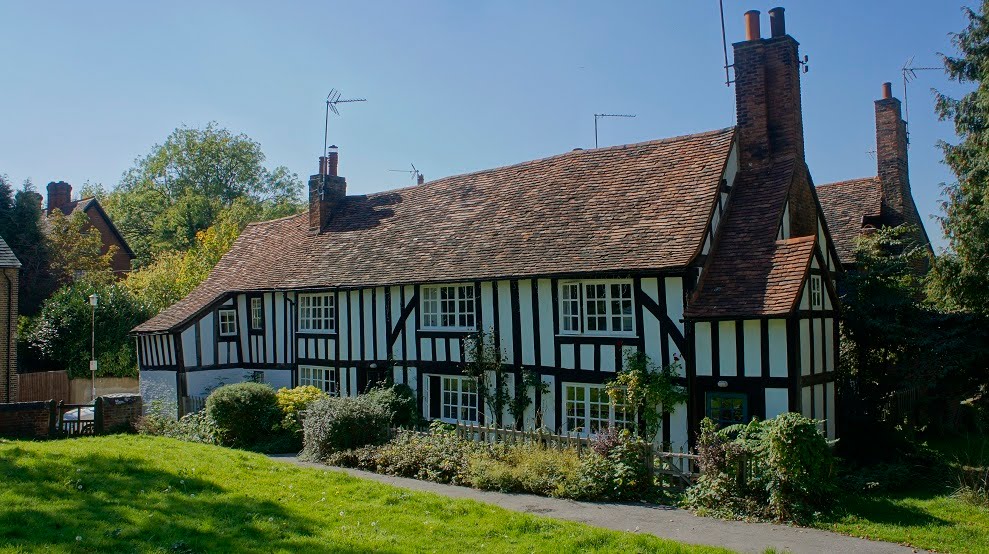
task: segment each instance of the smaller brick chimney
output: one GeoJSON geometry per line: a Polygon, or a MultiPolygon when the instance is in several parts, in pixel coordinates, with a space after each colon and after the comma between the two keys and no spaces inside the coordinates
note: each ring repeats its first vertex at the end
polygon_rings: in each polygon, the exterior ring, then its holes
{"type": "Polygon", "coordinates": [[[909,179],[907,147],[908,141],[906,124],[901,117],[901,102],[892,96],[891,83],[883,83],[881,99],[875,101],[876,121],[877,158],[878,174],[882,186],[885,203],[890,212],[887,217],[890,224],[898,225],[907,221],[913,222],[918,220],[911,194],[909,179]]]}
{"type": "Polygon", "coordinates": [[[63,181],[51,182],[47,184],[47,211],[50,212],[54,209],[63,207],[71,202],[71,195],[72,189],[71,185],[63,181]]]}
{"type": "Polygon", "coordinates": [[[425,181],[424,176],[423,174],[419,173],[417,176],[417,185],[421,185],[424,184],[425,181]]]}
{"type": "Polygon", "coordinates": [[[346,196],[346,180],[338,175],[338,153],[336,145],[329,147],[327,155],[319,157],[319,173],[309,177],[309,233],[313,235],[321,233],[327,225],[336,209],[346,196]]]}

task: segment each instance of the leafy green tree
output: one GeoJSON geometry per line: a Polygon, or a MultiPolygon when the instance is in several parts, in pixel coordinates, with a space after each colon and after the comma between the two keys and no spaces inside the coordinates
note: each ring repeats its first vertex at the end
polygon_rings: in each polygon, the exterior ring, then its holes
{"type": "Polygon", "coordinates": [[[194,244],[188,251],[163,253],[152,263],[129,274],[124,283],[127,287],[151,313],[157,313],[184,297],[203,281],[222,256],[230,249],[255,209],[244,208],[239,202],[236,206],[223,212],[216,223],[207,229],[198,233],[194,244]]]}
{"type": "Polygon", "coordinates": [[[135,161],[135,166],[125,173],[119,186],[105,197],[103,204],[137,255],[137,265],[145,265],[164,252],[185,251],[194,245],[198,233],[214,225],[222,212],[239,202],[256,207],[256,219],[269,219],[297,213],[302,207],[302,184],[298,176],[281,166],[269,171],[263,164],[265,157],[259,144],[243,134],[236,135],[212,123],[201,129],[181,127],[172,132],[163,144],[156,145],[148,155],[135,161]]]}
{"type": "Polygon", "coordinates": [[[88,299],[91,294],[97,294],[99,301],[95,313],[96,358],[99,363],[98,376],[135,376],[137,372],[136,354],[133,342],[127,336],[132,328],[147,319],[148,312],[124,285],[116,281],[94,282],[84,278],[59,289],[45,301],[40,313],[22,326],[29,351],[34,357],[66,370],[71,378],[88,377],[93,323],[93,311],[88,299]]]}
{"type": "Polygon", "coordinates": [[[958,56],[943,56],[948,75],[954,81],[976,85],[974,90],[958,100],[938,92],[936,109],[942,120],[953,120],[959,144],[941,143],[945,161],[957,178],[957,183],[944,186],[946,199],[941,223],[951,249],[936,262],[931,294],[950,309],[959,309],[989,315],[989,79],[989,49],[985,46],[989,40],[989,1],[984,0],[977,11],[965,7],[968,23],[966,28],[952,37],[958,56]]]}

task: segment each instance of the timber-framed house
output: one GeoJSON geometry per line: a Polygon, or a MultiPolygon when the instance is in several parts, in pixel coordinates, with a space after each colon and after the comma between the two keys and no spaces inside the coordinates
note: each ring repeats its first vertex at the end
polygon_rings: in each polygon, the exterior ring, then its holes
{"type": "Polygon", "coordinates": [[[509,368],[508,387],[522,384],[522,370],[534,371],[546,387],[524,390],[532,399],[523,423],[566,432],[591,432],[605,425],[620,425],[627,416],[603,392],[629,351],[644,351],[656,364],[676,364],[690,399],[665,417],[661,439],[675,448],[687,448],[698,422],[707,415],[725,424],[792,411],[825,420],[827,433],[834,437],[835,369],[838,353],[836,274],[841,269],[804,159],[798,43],[785,32],[782,7],[771,11],[772,37],[760,37],[758,11],[746,14],[747,40],[735,44],[737,127],[635,144],[584,150],[370,195],[347,195],[335,150],[321,158],[319,173],[309,178],[309,212],[249,226],[204,282],[187,297],[135,329],[146,405],[158,398],[180,406],[182,397],[201,396],[219,383],[261,378],[276,387],[312,384],[334,394],[355,395],[385,377],[413,388],[425,419],[478,421],[488,408],[464,372],[465,340],[478,331],[492,330],[509,368]]]}

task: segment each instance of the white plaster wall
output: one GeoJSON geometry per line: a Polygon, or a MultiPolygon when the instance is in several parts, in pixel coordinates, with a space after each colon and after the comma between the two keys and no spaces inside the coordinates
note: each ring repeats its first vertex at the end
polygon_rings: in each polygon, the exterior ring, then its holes
{"type": "Polygon", "coordinates": [[[177,389],[176,372],[168,371],[142,371],[139,376],[139,388],[143,403],[143,409],[145,413],[152,411],[171,417],[177,417],[178,412],[177,399],[177,389]]]}
{"type": "Polygon", "coordinates": [[[187,382],[188,388],[187,392],[189,396],[206,396],[213,390],[223,385],[248,381],[250,380],[252,374],[252,370],[235,368],[233,369],[219,369],[187,372],[187,382]]]}
{"type": "Polygon", "coordinates": [[[698,322],[695,326],[695,330],[694,334],[695,338],[696,372],[697,376],[710,376],[713,374],[712,369],[712,351],[710,322],[698,322]]]}
{"type": "Polygon", "coordinates": [[[743,324],[744,351],[745,377],[760,377],[762,373],[761,325],[760,320],[745,320],[743,324]]]}
{"type": "Polygon", "coordinates": [[[785,320],[779,319],[772,319],[768,321],[769,341],[770,377],[788,377],[786,333],[786,324],[785,320]]]}
{"type": "Polygon", "coordinates": [[[736,321],[722,321],[718,323],[719,357],[720,375],[729,377],[737,375],[736,327],[736,321]]]}
{"type": "Polygon", "coordinates": [[[767,388],[765,391],[765,401],[766,411],[765,418],[770,419],[789,411],[788,389],[784,388],[767,388]]]}

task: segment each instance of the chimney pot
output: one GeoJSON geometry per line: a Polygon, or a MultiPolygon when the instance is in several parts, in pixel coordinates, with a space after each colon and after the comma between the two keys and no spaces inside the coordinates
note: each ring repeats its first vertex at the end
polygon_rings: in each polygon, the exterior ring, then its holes
{"type": "Polygon", "coordinates": [[[771,37],[780,37],[786,35],[784,11],[784,7],[777,7],[770,10],[769,11],[771,31],[771,37]]]}
{"type": "Polygon", "coordinates": [[[885,82],[882,86],[882,99],[891,99],[892,97],[891,82],[885,82]]]}
{"type": "Polygon", "coordinates": [[[757,40],[761,39],[760,20],[760,12],[757,10],[750,10],[744,13],[746,33],[746,40],[749,41],[757,40]]]}
{"type": "Polygon", "coordinates": [[[425,180],[424,179],[424,175],[420,173],[420,174],[417,175],[417,184],[420,185],[424,184],[425,180]]]}

